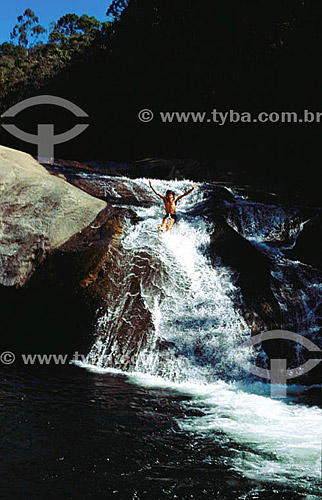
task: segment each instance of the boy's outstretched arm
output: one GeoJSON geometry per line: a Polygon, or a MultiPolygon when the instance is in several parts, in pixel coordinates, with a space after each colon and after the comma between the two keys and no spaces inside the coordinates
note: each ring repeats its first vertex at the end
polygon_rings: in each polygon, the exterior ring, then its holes
{"type": "Polygon", "coordinates": [[[176,198],[176,202],[177,201],[185,196],[189,194],[197,187],[197,183],[194,183],[193,187],[189,190],[176,198]]]}
{"type": "Polygon", "coordinates": [[[149,181],[149,185],[156,195],[163,199],[166,198],[160,193],[152,186],[151,181],[149,181]]]}

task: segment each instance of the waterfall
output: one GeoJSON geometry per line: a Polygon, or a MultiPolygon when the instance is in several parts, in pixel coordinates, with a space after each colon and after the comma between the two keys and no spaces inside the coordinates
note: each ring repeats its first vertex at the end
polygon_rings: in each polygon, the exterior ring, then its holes
{"type": "MultiPolygon", "coordinates": [[[[231,272],[223,266],[213,267],[207,252],[210,240],[211,224],[205,217],[189,215],[189,209],[195,205],[204,202],[208,194],[200,189],[179,201],[178,208],[179,220],[170,232],[158,233],[157,226],[164,213],[161,200],[157,198],[147,185],[147,180],[123,181],[119,183],[123,189],[131,190],[136,195],[140,192],[154,203],[150,208],[130,207],[136,212],[137,224],[128,227],[122,242],[123,249],[126,253],[127,261],[124,265],[129,266],[127,278],[133,276],[140,279],[140,292],[146,307],[153,319],[154,331],[147,347],[139,352],[135,366],[136,371],[153,375],[159,375],[173,381],[182,382],[186,381],[211,382],[217,374],[228,377],[245,376],[245,372],[241,366],[241,356],[248,359],[249,351],[236,349],[250,334],[247,324],[234,305],[238,298],[238,291],[233,284],[231,272]],[[159,339],[174,347],[161,355],[155,344],[159,339]]],[[[112,367],[110,361],[113,356],[113,345],[109,356],[100,338],[89,353],[88,360],[99,366],[112,367]]],[[[179,193],[189,189],[192,184],[186,181],[167,183],[155,180],[156,189],[164,192],[167,186],[179,193]]],[[[124,294],[119,293],[113,297],[111,307],[114,317],[116,311],[121,310],[122,297],[127,293],[125,284],[121,282],[124,294]]],[[[103,324],[109,325],[112,315],[106,312],[99,321],[101,330],[103,324]]],[[[113,192],[118,189],[115,184],[110,187],[113,192]]],[[[113,342],[117,344],[117,336],[113,342]]]]}
{"type": "MultiPolygon", "coordinates": [[[[295,404],[292,399],[277,401],[269,398],[269,385],[256,381],[244,370],[243,365],[255,355],[252,350],[240,349],[241,343],[250,336],[250,330],[240,312],[241,291],[236,287],[234,273],[219,261],[215,267],[210,260],[209,249],[213,221],[206,215],[194,215],[192,208],[207,203],[210,191],[205,184],[178,202],[178,220],[172,231],[160,234],[156,228],[165,213],[161,202],[149,188],[147,179],[131,179],[97,176],[97,181],[120,210],[129,209],[135,214],[135,220],[129,221],[120,244],[119,274],[111,277],[114,282],[108,310],[103,312],[97,322],[97,338],[83,365],[93,371],[114,371],[116,358],[131,356],[134,360],[127,371],[129,380],[146,386],[167,387],[190,394],[192,398],[188,406],[202,410],[202,416],[185,418],[178,423],[185,430],[193,434],[210,436],[222,441],[223,448],[231,446],[228,461],[233,468],[249,478],[293,484],[307,492],[315,493],[320,472],[321,453],[319,441],[322,411],[318,408],[295,404]],[[124,341],[119,345],[118,329],[120,321],[132,336],[139,315],[146,311],[149,333],[134,353],[124,341]]],[[[307,272],[307,266],[288,260],[282,250],[293,245],[305,221],[298,210],[252,203],[235,195],[236,203],[227,203],[226,221],[270,258],[272,278],[275,282],[274,292],[283,311],[289,307],[288,286],[294,282],[294,272],[303,288],[299,292],[302,310],[284,314],[284,326],[296,320],[298,326],[317,333],[319,317],[315,312],[321,302],[322,279],[307,272]],[[285,283],[285,289],[276,285],[279,280],[285,283]]],[[[154,181],[153,185],[161,192],[171,189],[179,194],[192,187],[189,181],[154,181]]],[[[291,389],[296,396],[298,389],[295,385],[291,389]]]]}

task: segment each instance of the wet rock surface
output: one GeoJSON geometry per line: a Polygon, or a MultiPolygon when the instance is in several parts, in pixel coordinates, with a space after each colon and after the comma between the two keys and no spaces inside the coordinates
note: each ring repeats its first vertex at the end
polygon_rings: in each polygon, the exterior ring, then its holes
{"type": "Polygon", "coordinates": [[[232,268],[237,274],[236,285],[241,289],[242,297],[242,302],[241,309],[247,322],[252,329],[253,333],[257,333],[266,329],[275,329],[279,327],[280,323],[280,312],[278,303],[271,289],[270,284],[271,280],[269,259],[265,255],[261,253],[248,241],[230,227],[222,216],[218,216],[214,218],[214,230],[211,236],[210,254],[212,258],[214,265],[216,265],[216,256],[219,256],[224,264],[232,268]]]}
{"type": "Polygon", "coordinates": [[[318,269],[322,272],[322,213],[320,212],[305,224],[297,239],[296,243],[293,249],[288,252],[288,256],[293,259],[310,265],[318,269]]]}

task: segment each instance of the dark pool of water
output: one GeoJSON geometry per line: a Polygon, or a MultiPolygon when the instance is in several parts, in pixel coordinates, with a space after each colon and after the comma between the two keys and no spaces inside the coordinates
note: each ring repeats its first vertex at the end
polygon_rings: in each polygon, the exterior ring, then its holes
{"type": "Polygon", "coordinates": [[[249,499],[281,499],[294,500],[306,497],[293,491],[251,481],[230,470],[220,446],[220,440],[200,438],[181,432],[175,420],[184,416],[183,402],[188,400],[190,396],[160,389],[147,389],[128,383],[123,376],[91,373],[75,366],[68,366],[24,371],[4,370],[0,372],[1,384],[0,398],[1,456],[0,499],[108,499],[112,498],[125,500],[192,499],[216,499],[220,500],[249,499]]]}

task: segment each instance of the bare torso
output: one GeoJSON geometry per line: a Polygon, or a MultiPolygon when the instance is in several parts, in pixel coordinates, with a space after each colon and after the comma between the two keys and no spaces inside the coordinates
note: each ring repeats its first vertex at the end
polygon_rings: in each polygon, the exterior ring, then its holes
{"type": "Polygon", "coordinates": [[[164,197],[163,199],[167,215],[168,214],[175,214],[176,212],[176,204],[175,200],[171,200],[171,201],[164,197]]]}

